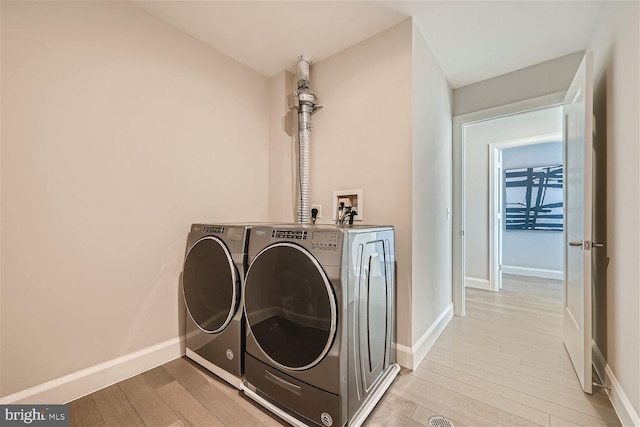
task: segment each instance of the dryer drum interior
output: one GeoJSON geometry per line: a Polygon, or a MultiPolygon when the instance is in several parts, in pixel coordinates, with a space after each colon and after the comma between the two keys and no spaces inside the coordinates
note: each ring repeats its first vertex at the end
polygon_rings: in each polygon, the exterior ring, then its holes
{"type": "Polygon", "coordinates": [[[336,297],[325,273],[314,256],[302,247],[288,242],[281,242],[267,247],[255,257],[248,271],[245,283],[245,310],[249,327],[258,345],[267,357],[281,367],[291,370],[307,370],[320,362],[329,350],[334,340],[337,320],[336,315],[336,297]]]}
{"type": "Polygon", "coordinates": [[[186,256],[183,273],[183,290],[186,307],[190,316],[198,327],[208,333],[217,333],[225,329],[238,309],[240,300],[240,289],[239,276],[229,251],[224,243],[216,237],[208,236],[197,241],[191,248],[186,256]]]}

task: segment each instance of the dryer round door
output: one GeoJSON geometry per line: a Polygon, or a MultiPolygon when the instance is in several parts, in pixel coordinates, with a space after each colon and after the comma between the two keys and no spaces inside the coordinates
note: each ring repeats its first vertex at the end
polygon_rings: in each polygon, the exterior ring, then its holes
{"type": "Polygon", "coordinates": [[[328,352],[335,336],[337,319],[336,310],[336,300],[333,289],[325,273],[315,257],[305,249],[294,244],[282,242],[267,247],[256,256],[250,266],[245,281],[245,312],[249,327],[258,345],[266,356],[279,367],[296,371],[308,369],[319,363],[328,352]]]}
{"type": "Polygon", "coordinates": [[[189,250],[185,259],[183,274],[183,292],[186,308],[192,319],[199,328],[208,333],[218,333],[225,329],[232,319],[238,308],[240,299],[240,288],[239,277],[230,253],[224,242],[214,236],[206,236],[197,241],[189,250]]]}

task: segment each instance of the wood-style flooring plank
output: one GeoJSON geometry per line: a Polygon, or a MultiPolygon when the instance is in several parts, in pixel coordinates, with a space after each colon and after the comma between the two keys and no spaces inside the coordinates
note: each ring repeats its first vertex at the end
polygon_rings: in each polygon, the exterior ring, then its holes
{"type": "MultiPolygon", "coordinates": [[[[430,384],[433,388],[453,390],[469,399],[473,399],[478,401],[485,405],[500,408],[501,410],[514,416],[519,425],[548,425],[548,414],[545,412],[513,400],[508,397],[493,393],[488,389],[476,386],[472,378],[464,378],[465,381],[461,381],[462,378],[453,378],[433,371],[421,365],[414,373],[415,376],[430,384]]],[[[511,425],[508,421],[508,417],[504,416],[505,421],[500,425],[511,425]]]]}
{"type": "Polygon", "coordinates": [[[147,426],[169,426],[182,421],[165,403],[157,393],[145,380],[143,376],[138,375],[118,383],[123,392],[133,407],[147,426]]]}
{"type": "Polygon", "coordinates": [[[263,424],[231,399],[216,388],[200,374],[194,370],[193,366],[184,358],[179,358],[167,363],[163,366],[181,385],[224,424],[228,426],[233,425],[258,426],[263,424]]]}
{"type": "Polygon", "coordinates": [[[224,426],[224,424],[216,417],[193,396],[176,381],[174,381],[161,387],[156,390],[160,396],[169,407],[174,412],[188,425],[196,427],[199,426],[224,426]]]}
{"type": "Polygon", "coordinates": [[[405,399],[392,393],[387,393],[381,400],[377,406],[377,410],[384,408],[386,412],[387,411],[399,413],[404,415],[408,417],[412,417],[418,406],[415,402],[405,399]]]}
{"type": "Polygon", "coordinates": [[[456,360],[470,360],[470,362],[489,370],[496,370],[500,372],[507,372],[510,374],[536,378],[547,382],[556,387],[563,387],[578,392],[583,393],[579,383],[577,383],[576,378],[569,378],[552,373],[545,370],[534,368],[521,364],[519,359],[514,363],[505,363],[504,361],[498,360],[490,354],[485,354],[481,352],[469,353],[471,352],[457,352],[441,347],[434,346],[430,352],[435,355],[439,355],[456,360]]]}
{"type": "Polygon", "coordinates": [[[175,379],[165,370],[163,366],[158,366],[139,375],[144,377],[145,381],[155,390],[160,388],[175,381],[175,379]]]}
{"type": "Polygon", "coordinates": [[[441,394],[442,388],[432,383],[423,380],[412,373],[401,378],[394,385],[392,392],[408,400],[414,401],[420,406],[433,409],[448,418],[459,420],[461,423],[472,426],[490,426],[501,425],[508,426],[512,424],[496,422],[494,410],[499,410],[496,408],[477,400],[460,395],[459,394],[453,398],[441,394]]]}
{"type": "Polygon", "coordinates": [[[516,311],[510,311],[501,310],[497,307],[477,306],[468,314],[469,318],[486,320],[511,325],[515,322],[521,327],[530,327],[535,324],[543,324],[549,326],[556,327],[562,325],[562,318],[556,315],[556,311],[550,312],[523,313],[516,311]]]}
{"type": "Polygon", "coordinates": [[[537,312],[546,312],[561,308],[562,304],[561,300],[551,297],[546,298],[533,296],[527,296],[523,295],[519,292],[506,288],[498,292],[492,292],[480,291],[484,293],[477,292],[469,294],[467,300],[470,302],[489,302],[499,306],[511,309],[516,309],[526,311],[533,308],[537,312]]]}
{"type": "Polygon", "coordinates": [[[462,341],[459,337],[448,335],[444,337],[444,333],[436,342],[433,348],[437,348],[461,354],[481,354],[489,358],[495,363],[514,365],[516,366],[521,364],[521,357],[501,352],[499,346],[493,346],[488,348],[479,343],[468,342],[471,340],[462,341]]]}
{"type": "Polygon", "coordinates": [[[446,360],[446,365],[455,368],[470,366],[485,371],[487,375],[507,378],[516,381],[524,387],[531,385],[531,386],[561,394],[565,396],[584,401],[590,401],[597,405],[610,406],[608,400],[601,399],[597,393],[591,396],[584,393],[575,381],[553,381],[558,378],[553,375],[544,376],[540,370],[524,370],[527,368],[520,365],[523,369],[517,369],[512,366],[507,366],[490,363],[480,360],[474,355],[463,355],[445,351],[438,349],[432,349],[427,356],[427,360],[439,362],[434,357],[438,356],[446,360]]]}
{"type": "Polygon", "coordinates": [[[202,376],[215,388],[231,399],[245,411],[255,418],[259,420],[260,424],[271,427],[284,426],[289,425],[278,417],[271,413],[236,389],[207,370],[194,362],[189,362],[196,372],[202,376]]]}
{"type": "Polygon", "coordinates": [[[460,323],[456,323],[448,330],[446,335],[443,334],[445,339],[452,339],[499,351],[504,348],[508,348],[512,349],[511,353],[520,356],[517,351],[525,352],[528,351],[534,352],[552,353],[559,356],[565,356],[566,350],[561,340],[557,338],[550,340],[543,341],[537,340],[525,333],[520,334],[504,331],[497,327],[493,330],[486,330],[470,323],[464,324],[460,323]],[[496,336],[498,331],[500,331],[500,335],[496,336]]]}
{"type": "Polygon", "coordinates": [[[122,391],[117,383],[96,392],[91,395],[93,398],[105,421],[106,425],[111,426],[145,426],[143,421],[133,407],[122,391]]]}
{"type": "Polygon", "coordinates": [[[381,411],[371,415],[366,424],[367,426],[376,427],[423,427],[426,425],[417,421],[412,418],[402,414],[394,412],[389,412],[381,411]]]}
{"type": "Polygon", "coordinates": [[[504,344],[514,342],[526,344],[530,347],[537,348],[559,348],[562,343],[561,339],[532,329],[530,330],[519,328],[512,321],[510,326],[495,324],[485,320],[476,321],[472,318],[466,317],[452,324],[452,328],[463,331],[470,331],[485,339],[504,344]]]}
{"type": "Polygon", "coordinates": [[[562,335],[561,331],[558,327],[557,325],[550,325],[543,323],[535,323],[534,326],[536,332],[543,333],[550,336],[562,339],[562,335]]]}
{"type": "Polygon", "coordinates": [[[552,373],[557,376],[566,378],[566,379],[578,381],[575,372],[564,367],[559,367],[552,364],[547,363],[526,357],[521,357],[521,361],[522,365],[526,366],[543,371],[546,371],[552,373]]]}
{"type": "Polygon", "coordinates": [[[107,425],[94,400],[92,395],[87,395],[69,403],[69,419],[70,427],[106,426],[107,425]]]}
{"type": "Polygon", "coordinates": [[[577,427],[581,425],[573,423],[570,421],[566,420],[550,415],[550,426],[553,427],[577,427]]]}
{"type": "Polygon", "coordinates": [[[489,305],[493,307],[500,308],[507,312],[514,312],[518,311],[527,313],[536,314],[542,312],[544,313],[550,311],[549,309],[561,309],[561,304],[556,302],[552,303],[543,300],[533,301],[530,299],[525,300],[516,298],[510,298],[506,292],[496,296],[490,295],[490,296],[474,293],[467,299],[470,303],[482,305],[489,305]]]}
{"type": "Polygon", "coordinates": [[[578,410],[586,414],[602,418],[597,410],[597,407],[587,399],[583,393],[580,394],[576,393],[567,394],[561,393],[558,387],[549,387],[539,386],[536,382],[530,381],[523,381],[522,377],[510,376],[504,375],[504,372],[500,373],[495,370],[486,370],[473,364],[455,361],[435,355],[428,355],[427,358],[431,362],[454,369],[468,375],[474,376],[504,387],[560,404],[561,405],[578,410]]]}
{"type": "Polygon", "coordinates": [[[392,426],[397,427],[412,426],[423,427],[426,425],[416,420],[411,417],[417,408],[417,404],[390,393],[386,394],[383,399],[369,416],[366,421],[366,425],[373,427],[392,426]]]}
{"type": "MultiPolygon", "coordinates": [[[[429,419],[436,416],[443,416],[430,408],[426,408],[422,406],[418,406],[412,417],[415,420],[427,426],[429,425],[429,419]]],[[[444,417],[448,420],[456,427],[467,427],[466,425],[457,420],[448,417],[444,417]]]]}

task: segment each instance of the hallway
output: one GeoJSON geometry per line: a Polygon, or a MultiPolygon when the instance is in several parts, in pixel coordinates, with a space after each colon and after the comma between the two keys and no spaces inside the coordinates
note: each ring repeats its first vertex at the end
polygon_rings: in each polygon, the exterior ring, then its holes
{"type": "Polygon", "coordinates": [[[403,371],[367,425],[428,425],[428,419],[435,415],[447,417],[456,427],[501,425],[508,426],[542,425],[547,426],[616,426],[620,423],[606,395],[600,392],[590,396],[583,393],[562,342],[562,282],[504,274],[502,292],[496,293],[472,289],[466,289],[466,302],[467,316],[454,318],[415,372],[403,371]]]}

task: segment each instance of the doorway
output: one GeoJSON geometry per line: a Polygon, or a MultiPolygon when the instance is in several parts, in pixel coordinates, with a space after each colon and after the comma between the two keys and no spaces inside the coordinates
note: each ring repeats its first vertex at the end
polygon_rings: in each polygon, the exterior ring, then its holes
{"type": "Polygon", "coordinates": [[[464,187],[465,253],[465,287],[494,291],[500,290],[502,271],[517,275],[561,279],[563,267],[562,203],[563,199],[561,176],[548,181],[562,170],[563,158],[562,131],[562,107],[550,107],[477,122],[466,126],[464,131],[465,177],[464,187]],[[546,202],[554,196],[559,208],[552,208],[553,204],[546,202]],[[561,188],[554,188],[557,183],[561,188]]]}
{"type": "MultiPolygon", "coordinates": [[[[562,281],[564,268],[563,255],[563,213],[563,145],[561,132],[489,144],[489,167],[490,171],[489,190],[489,290],[496,291],[502,289],[502,275],[504,274],[562,281]]],[[[562,119],[560,108],[553,108],[532,119],[562,119]]]]}
{"type": "Polygon", "coordinates": [[[500,286],[501,253],[497,238],[498,231],[503,229],[504,213],[500,210],[490,209],[490,205],[502,205],[502,193],[498,192],[489,197],[491,186],[499,185],[502,172],[496,172],[490,162],[492,152],[504,150],[510,146],[527,145],[561,140],[563,126],[561,108],[563,94],[556,94],[454,118],[454,304],[455,315],[465,316],[465,287],[497,291],[500,286]]]}

